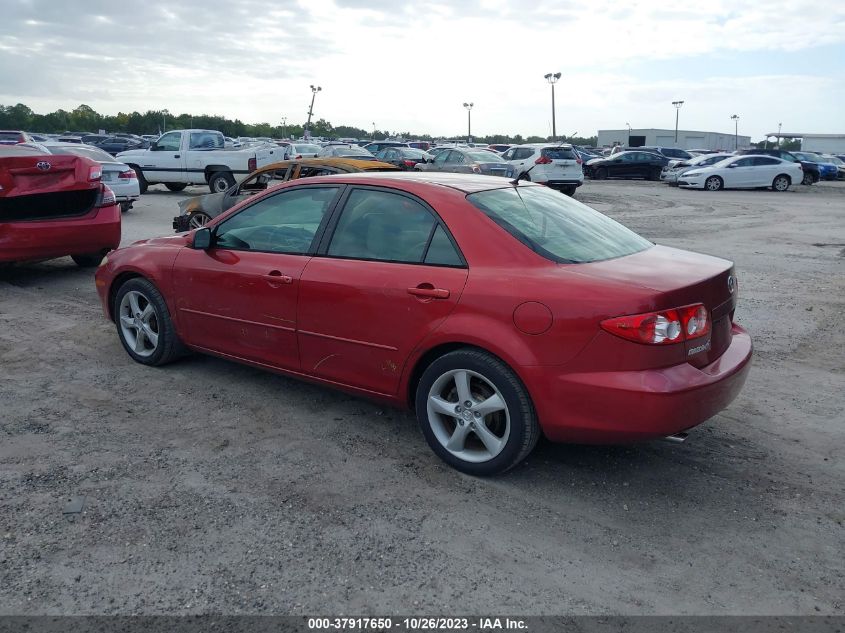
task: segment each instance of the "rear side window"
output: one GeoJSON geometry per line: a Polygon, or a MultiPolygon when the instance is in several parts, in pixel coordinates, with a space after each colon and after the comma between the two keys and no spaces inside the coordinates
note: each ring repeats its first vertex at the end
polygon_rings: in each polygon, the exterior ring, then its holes
{"type": "Polygon", "coordinates": [[[467,196],[467,200],[520,241],[542,256],[559,263],[584,263],[605,260],[625,256],[650,248],[653,244],[610,218],[570,198],[544,187],[533,187],[506,188],[480,192],[467,196]]]}
{"type": "Polygon", "coordinates": [[[447,265],[460,265],[460,259],[450,241],[432,213],[420,203],[408,197],[390,192],[365,189],[358,189],[350,193],[328,248],[327,255],[338,257],[408,263],[424,263],[447,265]],[[443,234],[438,237],[438,230],[443,234]]]}
{"type": "Polygon", "coordinates": [[[532,148],[517,148],[514,153],[512,158],[516,160],[522,160],[527,158],[533,155],[535,150],[532,148]]]}
{"type": "Polygon", "coordinates": [[[224,141],[222,136],[209,133],[191,133],[189,141],[189,149],[222,149],[224,146],[224,141]]]}
{"type": "Polygon", "coordinates": [[[764,157],[759,157],[754,159],[754,166],[767,166],[776,165],[780,163],[780,161],[774,158],[764,157]]]}
{"type": "Polygon", "coordinates": [[[673,158],[690,159],[691,155],[684,151],[679,149],[671,148],[663,148],[662,153],[665,156],[673,158]]]}
{"type": "Polygon", "coordinates": [[[23,140],[23,136],[17,132],[0,132],[0,141],[13,141],[16,143],[19,141],[23,140]]]}
{"type": "Polygon", "coordinates": [[[542,157],[554,160],[563,160],[568,159],[573,160],[577,158],[572,150],[558,147],[553,147],[551,148],[544,148],[541,152],[542,157]]]}

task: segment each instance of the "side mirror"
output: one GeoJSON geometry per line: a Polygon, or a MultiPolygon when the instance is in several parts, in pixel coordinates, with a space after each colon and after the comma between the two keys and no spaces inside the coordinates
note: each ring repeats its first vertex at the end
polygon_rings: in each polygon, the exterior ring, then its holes
{"type": "Polygon", "coordinates": [[[191,246],[193,249],[200,250],[206,250],[211,247],[212,237],[211,229],[205,227],[196,230],[193,236],[193,240],[191,246]]]}

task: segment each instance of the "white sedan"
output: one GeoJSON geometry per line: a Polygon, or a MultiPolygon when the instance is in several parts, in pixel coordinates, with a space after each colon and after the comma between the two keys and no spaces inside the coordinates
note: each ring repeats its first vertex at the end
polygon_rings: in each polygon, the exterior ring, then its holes
{"type": "Polygon", "coordinates": [[[692,159],[678,162],[675,165],[663,167],[660,177],[660,180],[671,185],[676,185],[679,179],[680,175],[697,167],[705,167],[713,165],[726,159],[733,157],[733,154],[727,153],[717,153],[713,154],[704,154],[696,156],[692,159]]]}
{"type": "Polygon", "coordinates": [[[696,168],[685,172],[679,176],[678,183],[679,187],[705,189],[711,191],[716,191],[725,188],[753,188],[770,187],[776,191],[787,191],[792,183],[801,183],[803,178],[803,170],[800,164],[786,161],[772,156],[743,155],[729,158],[708,167],[696,168]]]}

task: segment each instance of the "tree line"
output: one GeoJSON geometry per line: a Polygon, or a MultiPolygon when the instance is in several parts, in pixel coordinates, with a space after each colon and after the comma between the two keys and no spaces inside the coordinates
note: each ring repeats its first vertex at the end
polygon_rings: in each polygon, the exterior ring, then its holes
{"type": "MultiPolygon", "coordinates": [[[[86,132],[95,133],[102,129],[110,133],[159,134],[171,129],[197,128],[218,130],[226,136],[235,137],[243,136],[248,137],[296,138],[303,136],[305,124],[272,125],[268,123],[251,124],[217,115],[171,114],[167,109],[105,115],[84,104],[70,111],[61,109],[45,114],[38,114],[24,104],[19,103],[12,106],[0,105],[0,128],[49,134],[71,132],[86,132]]],[[[322,118],[312,122],[310,128],[312,136],[331,138],[383,139],[394,136],[400,136],[407,139],[434,140],[430,135],[413,133],[409,131],[367,130],[353,126],[343,125],[335,126],[322,118]]],[[[475,141],[489,143],[516,144],[549,141],[550,137],[495,134],[482,137],[474,137],[475,141]]],[[[560,137],[564,141],[591,146],[596,144],[597,137],[560,137]]],[[[465,138],[464,134],[455,134],[447,138],[465,138]]]]}

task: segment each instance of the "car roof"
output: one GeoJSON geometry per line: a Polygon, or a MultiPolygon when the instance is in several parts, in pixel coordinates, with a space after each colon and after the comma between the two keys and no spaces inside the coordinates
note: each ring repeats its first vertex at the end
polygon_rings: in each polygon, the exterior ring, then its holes
{"type": "MultiPolygon", "coordinates": [[[[500,189],[514,186],[513,181],[502,177],[471,174],[465,174],[445,172],[412,172],[398,170],[394,172],[362,173],[356,173],[320,176],[320,181],[333,182],[352,182],[360,180],[362,184],[383,185],[387,186],[401,182],[438,185],[466,193],[472,193],[494,189],[500,189]]],[[[529,182],[520,182],[518,186],[542,186],[529,182]]]]}

